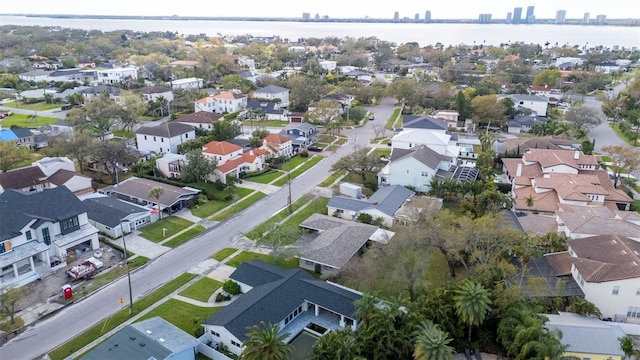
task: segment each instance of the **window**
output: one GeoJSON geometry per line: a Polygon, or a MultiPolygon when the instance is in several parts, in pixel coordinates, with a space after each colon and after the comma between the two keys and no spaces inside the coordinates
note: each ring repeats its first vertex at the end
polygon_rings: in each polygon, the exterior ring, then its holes
{"type": "Polygon", "coordinates": [[[10,241],[6,241],[1,243],[0,244],[0,254],[7,252],[11,250],[11,243],[10,241]]]}
{"type": "Polygon", "coordinates": [[[426,177],[430,176],[429,175],[428,172],[422,171],[421,174],[421,176],[426,177]]]}
{"type": "Polygon", "coordinates": [[[190,134],[186,133],[185,136],[185,138],[188,138],[188,135],[190,134]]]}
{"type": "Polygon", "coordinates": [[[220,337],[220,334],[212,330],[210,331],[213,336],[220,337]]]}
{"type": "Polygon", "coordinates": [[[144,136],[144,140],[147,140],[147,136],[145,134],[144,136]]]}
{"type": "Polygon", "coordinates": [[[231,342],[231,344],[237,347],[240,347],[241,345],[233,340],[229,341],[231,342]]]}
{"type": "Polygon", "coordinates": [[[33,240],[32,239],[32,235],[30,230],[27,230],[25,233],[25,234],[27,241],[33,240]]]}
{"type": "Polygon", "coordinates": [[[79,229],[79,224],[77,216],[75,217],[69,218],[61,221],[60,223],[61,231],[62,234],[66,234],[70,233],[79,229]]]}
{"type": "Polygon", "coordinates": [[[164,138],[161,138],[161,143],[165,142],[164,141],[164,138]]]}
{"type": "Polygon", "coordinates": [[[630,306],[628,309],[627,316],[629,317],[640,318],[640,307],[636,307],[630,306]]]}
{"type": "Polygon", "coordinates": [[[640,289],[639,287],[636,291],[636,295],[640,295],[640,289]]]}
{"type": "Polygon", "coordinates": [[[51,245],[51,242],[49,230],[48,228],[43,228],[41,232],[42,232],[42,234],[43,240],[46,245],[51,245]]]}
{"type": "Polygon", "coordinates": [[[154,143],[156,141],[156,137],[154,135],[153,139],[154,143]]]}
{"type": "Polygon", "coordinates": [[[619,293],[620,287],[616,285],[616,286],[613,287],[612,294],[614,295],[618,295],[619,293]]]}

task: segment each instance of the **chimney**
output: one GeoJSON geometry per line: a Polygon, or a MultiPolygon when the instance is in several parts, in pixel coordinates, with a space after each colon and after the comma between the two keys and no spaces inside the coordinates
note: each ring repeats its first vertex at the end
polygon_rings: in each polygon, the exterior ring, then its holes
{"type": "Polygon", "coordinates": [[[574,160],[579,160],[580,156],[580,151],[576,150],[574,153],[574,160]]]}
{"type": "Polygon", "coordinates": [[[516,176],[522,176],[522,163],[521,163],[517,165],[516,176]]]}

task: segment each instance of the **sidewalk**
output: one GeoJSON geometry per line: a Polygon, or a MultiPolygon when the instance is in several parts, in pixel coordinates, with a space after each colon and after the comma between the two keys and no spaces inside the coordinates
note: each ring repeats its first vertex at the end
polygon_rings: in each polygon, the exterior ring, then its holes
{"type": "Polygon", "coordinates": [[[236,186],[238,187],[245,188],[257,191],[259,191],[268,195],[277,191],[281,188],[274,185],[266,184],[264,184],[250,181],[246,180],[242,180],[242,182],[237,184],[236,186]]]}

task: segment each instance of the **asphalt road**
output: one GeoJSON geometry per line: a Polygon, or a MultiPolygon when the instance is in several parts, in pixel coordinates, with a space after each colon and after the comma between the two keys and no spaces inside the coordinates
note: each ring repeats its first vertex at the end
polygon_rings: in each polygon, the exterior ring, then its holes
{"type": "MultiPolygon", "coordinates": [[[[60,111],[58,108],[53,110],[37,111],[37,115],[44,117],[48,117],[60,119],[65,119],[68,111],[60,111]]],[[[16,108],[3,106],[0,105],[0,111],[10,111],[17,114],[32,115],[36,114],[36,111],[32,110],[28,110],[20,108],[16,108]]]]}
{"type": "MultiPolygon", "coordinates": [[[[228,219],[188,242],[166,253],[132,274],[132,284],[134,301],[205,260],[218,251],[232,244],[239,234],[247,232],[287,205],[288,189],[284,187],[278,191],[264,198],[242,212],[228,219]]],[[[118,300],[121,298],[128,299],[128,288],[126,278],[122,278],[85,299],[67,308],[53,316],[36,324],[10,341],[0,348],[0,359],[30,359],[39,358],[52,349],[72,338],[122,308],[118,300]]],[[[292,201],[298,199],[327,177],[333,164],[357,148],[366,146],[373,135],[373,124],[377,123],[384,124],[393,111],[394,99],[384,99],[381,105],[368,109],[374,112],[375,120],[358,129],[349,129],[342,132],[350,137],[350,141],[304,174],[292,180],[292,201]]]]}
{"type": "MultiPolygon", "coordinates": [[[[601,109],[602,104],[603,103],[592,96],[584,97],[584,106],[596,109],[603,121],[600,125],[590,130],[590,137],[595,139],[595,149],[600,152],[603,146],[623,146],[627,145],[625,141],[619,138],[617,134],[611,128],[601,109]]],[[[614,88],[613,93],[614,96],[626,87],[623,83],[614,88]]]]}

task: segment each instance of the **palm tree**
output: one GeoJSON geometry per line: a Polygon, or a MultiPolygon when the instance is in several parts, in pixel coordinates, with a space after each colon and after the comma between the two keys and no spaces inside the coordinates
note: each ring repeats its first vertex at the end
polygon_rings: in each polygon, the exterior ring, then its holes
{"type": "Polygon", "coordinates": [[[431,322],[421,323],[416,333],[416,342],[414,352],[414,360],[449,360],[453,358],[453,347],[448,345],[452,340],[446,332],[441,330],[438,326],[431,322]]]}
{"type": "Polygon", "coordinates": [[[581,315],[594,315],[600,317],[601,313],[597,306],[583,298],[577,297],[568,308],[567,310],[581,315]]]}
{"type": "Polygon", "coordinates": [[[290,344],[287,344],[283,341],[290,335],[287,333],[283,334],[279,334],[280,330],[278,324],[270,324],[266,325],[262,321],[260,326],[256,325],[250,327],[247,335],[249,339],[245,344],[246,345],[240,356],[240,360],[288,360],[292,352],[293,348],[290,344]]]}
{"type": "Polygon", "coordinates": [[[149,197],[156,199],[156,203],[158,207],[159,215],[160,219],[162,219],[162,211],[160,208],[159,199],[164,193],[164,189],[161,187],[158,186],[151,188],[148,194],[149,197]]]}
{"type": "Polygon", "coordinates": [[[633,355],[637,358],[640,357],[640,350],[634,348],[633,339],[628,335],[618,339],[620,342],[620,347],[625,354],[625,359],[631,359],[633,355]]]}
{"type": "Polygon", "coordinates": [[[471,342],[471,334],[472,326],[478,326],[483,322],[490,308],[490,303],[491,303],[489,290],[485,289],[481,284],[471,280],[467,280],[456,290],[456,294],[454,298],[456,310],[456,313],[469,328],[468,335],[468,341],[471,342]]]}
{"type": "Polygon", "coordinates": [[[358,358],[359,346],[355,337],[355,333],[348,328],[330,332],[316,341],[313,345],[311,359],[316,360],[332,359],[339,360],[354,360],[358,358]]]}
{"type": "Polygon", "coordinates": [[[527,207],[531,210],[531,209],[534,205],[534,197],[531,195],[529,195],[529,196],[525,198],[526,203],[527,207]]]}

